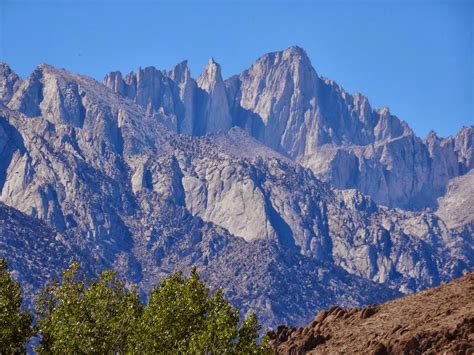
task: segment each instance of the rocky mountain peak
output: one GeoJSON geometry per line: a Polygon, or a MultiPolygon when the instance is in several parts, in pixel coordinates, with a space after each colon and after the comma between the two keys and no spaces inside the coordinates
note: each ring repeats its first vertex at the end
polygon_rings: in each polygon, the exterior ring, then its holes
{"type": "Polygon", "coordinates": [[[179,83],[181,83],[189,79],[191,79],[191,73],[188,66],[188,62],[189,61],[185,60],[176,65],[173,70],[170,71],[168,75],[175,81],[179,83]]]}
{"type": "Polygon", "coordinates": [[[12,72],[12,70],[8,64],[6,62],[0,61],[0,70],[2,73],[5,72],[12,72]]]}
{"type": "Polygon", "coordinates": [[[280,51],[271,52],[263,55],[255,62],[256,66],[264,62],[277,66],[280,65],[286,66],[291,65],[301,65],[312,66],[311,61],[309,57],[304,49],[300,47],[295,45],[287,48],[287,49],[280,51]]]}
{"type": "Polygon", "coordinates": [[[150,80],[143,79],[142,89],[138,90],[135,75],[129,74],[122,85],[118,74],[111,73],[105,85],[132,99],[151,113],[158,112],[164,113],[170,123],[166,125],[179,133],[199,136],[228,131],[232,126],[237,126],[271,149],[311,169],[321,178],[329,181],[338,188],[356,188],[372,197],[376,203],[413,210],[436,207],[436,198],[442,195],[448,180],[470,170],[474,163],[474,155],[472,151],[472,129],[467,128],[454,137],[443,139],[434,137],[423,140],[417,137],[406,122],[391,113],[387,107],[376,109],[372,108],[368,98],[360,93],[350,94],[334,81],[320,76],[313,67],[307,53],[301,47],[293,46],[284,50],[265,54],[239,75],[235,75],[223,82],[220,66],[212,57],[197,80],[192,79],[186,62],[179,63],[172,71],[164,74],[148,75],[150,80]],[[400,181],[406,181],[402,187],[400,181]]]}
{"type": "Polygon", "coordinates": [[[21,80],[17,74],[4,62],[0,62],[0,102],[7,103],[11,98],[21,83],[21,80]]]}
{"type": "Polygon", "coordinates": [[[273,72],[288,71],[290,76],[293,77],[299,73],[309,75],[307,78],[314,81],[314,76],[317,77],[316,72],[312,65],[310,60],[305,50],[297,46],[292,46],[282,51],[272,52],[262,56],[250,67],[249,71],[262,71],[266,72],[268,71],[273,72]]]}
{"type": "Polygon", "coordinates": [[[464,173],[474,168],[474,126],[467,126],[462,128],[455,138],[455,149],[459,154],[461,163],[464,168],[464,173]]]}
{"type": "Polygon", "coordinates": [[[109,73],[105,76],[105,77],[103,81],[105,86],[111,89],[115,92],[117,92],[123,94],[124,92],[124,86],[125,84],[122,77],[122,73],[119,71],[114,71],[109,73]]]}
{"type": "Polygon", "coordinates": [[[282,51],[286,53],[291,53],[300,55],[301,56],[305,56],[307,57],[306,51],[301,47],[297,45],[293,45],[282,51]]]}
{"type": "Polygon", "coordinates": [[[197,85],[201,90],[197,95],[199,108],[195,121],[195,128],[194,133],[198,135],[202,135],[219,132],[227,132],[232,126],[232,120],[224,82],[222,78],[220,65],[211,57],[197,81],[197,85]]]}
{"type": "Polygon", "coordinates": [[[284,60],[295,61],[306,64],[311,66],[311,62],[309,57],[304,49],[298,46],[295,45],[288,48],[281,52],[282,53],[282,57],[284,60]]]}
{"type": "Polygon", "coordinates": [[[210,92],[216,85],[220,86],[223,81],[221,73],[221,68],[219,64],[211,57],[208,61],[206,66],[200,76],[197,80],[197,83],[200,88],[208,92],[210,92]]]}
{"type": "Polygon", "coordinates": [[[44,67],[40,64],[27,79],[22,82],[11,99],[8,105],[11,109],[17,110],[30,117],[39,116],[41,112],[39,105],[43,99],[43,85],[44,67]]]}
{"type": "Polygon", "coordinates": [[[427,141],[431,141],[439,139],[437,134],[434,130],[430,130],[427,135],[426,139],[427,141]]]}

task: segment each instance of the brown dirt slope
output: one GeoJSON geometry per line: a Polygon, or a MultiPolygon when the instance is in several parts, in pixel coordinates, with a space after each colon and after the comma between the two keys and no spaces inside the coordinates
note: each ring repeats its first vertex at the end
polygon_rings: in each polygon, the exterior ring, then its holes
{"type": "Polygon", "coordinates": [[[428,290],[379,305],[370,306],[362,309],[344,309],[335,305],[326,311],[320,311],[309,325],[297,329],[280,325],[275,332],[269,332],[270,344],[279,354],[378,354],[474,354],[474,271],[452,281],[428,290]]]}

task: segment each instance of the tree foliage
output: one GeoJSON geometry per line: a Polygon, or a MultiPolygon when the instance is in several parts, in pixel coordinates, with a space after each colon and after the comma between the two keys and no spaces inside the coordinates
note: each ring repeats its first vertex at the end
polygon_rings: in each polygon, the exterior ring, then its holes
{"type": "MultiPolygon", "coordinates": [[[[87,281],[86,276],[79,271],[79,263],[74,263],[64,271],[60,280],[51,280],[38,295],[36,306],[37,324],[35,328],[40,344],[34,349],[40,353],[116,354],[121,353],[144,354],[152,353],[163,354],[262,354],[269,353],[264,343],[258,344],[259,325],[255,313],[251,313],[248,318],[240,322],[238,311],[225,298],[221,290],[211,293],[194,268],[188,278],[180,272],[170,275],[151,291],[147,305],[141,303],[136,288],[129,288],[111,271],[105,271],[97,278],[87,281]]],[[[20,285],[12,281],[5,262],[2,258],[0,264],[0,354],[25,352],[25,343],[33,336],[32,317],[30,313],[21,311],[20,285]]]]}
{"type": "Polygon", "coordinates": [[[21,310],[22,302],[21,291],[19,283],[13,281],[9,272],[6,261],[2,258],[0,261],[0,354],[4,354],[25,353],[24,345],[33,334],[32,325],[32,317],[30,313],[21,310]]]}
{"type": "Polygon", "coordinates": [[[37,349],[39,352],[56,353],[112,353],[125,352],[127,345],[128,337],[141,313],[142,308],[137,292],[133,290],[128,290],[123,282],[117,279],[115,273],[111,271],[106,271],[88,284],[84,275],[79,273],[79,264],[73,263],[69,269],[65,271],[61,282],[53,281],[39,294],[37,303],[38,327],[41,337],[41,343],[37,349]]]}
{"type": "Polygon", "coordinates": [[[151,293],[148,303],[131,339],[129,350],[144,353],[175,353],[198,354],[259,354],[267,352],[265,346],[257,344],[259,326],[255,314],[251,315],[242,325],[239,330],[239,321],[238,310],[231,306],[229,302],[224,299],[222,291],[218,290],[212,295],[194,268],[189,278],[184,277],[182,273],[176,273],[163,280],[151,293]]]}

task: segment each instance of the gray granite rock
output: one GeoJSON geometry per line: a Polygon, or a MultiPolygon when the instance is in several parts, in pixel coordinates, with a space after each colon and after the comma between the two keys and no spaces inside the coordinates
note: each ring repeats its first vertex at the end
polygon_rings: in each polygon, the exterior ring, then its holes
{"type": "Polygon", "coordinates": [[[7,103],[11,98],[20,85],[21,84],[21,80],[17,74],[13,71],[11,69],[6,63],[0,61],[0,102],[7,103]]]}
{"type": "MultiPolygon", "coordinates": [[[[222,287],[229,298],[245,312],[254,307],[267,326],[280,322],[301,323],[317,310],[336,302],[345,305],[358,305],[376,302],[438,284],[473,268],[474,260],[472,233],[463,229],[450,230],[436,214],[428,211],[412,212],[378,206],[372,199],[355,190],[337,190],[319,179],[314,172],[294,161],[303,144],[297,137],[279,140],[279,148],[264,140],[272,134],[263,126],[248,124],[256,116],[238,116],[248,118],[247,123],[226,133],[233,108],[224,109],[226,103],[235,108],[228,91],[224,93],[218,65],[211,60],[204,74],[194,84],[184,63],[167,73],[148,68],[123,79],[119,73],[108,75],[105,86],[90,78],[42,64],[16,89],[9,101],[0,106],[0,200],[7,205],[45,224],[74,250],[87,257],[87,264],[94,272],[111,266],[146,293],[163,277],[176,270],[196,265],[213,287],[222,287]],[[205,124],[197,127],[190,117],[199,117],[205,124]],[[197,101],[187,99],[187,90],[195,92],[197,101]],[[199,95],[207,95],[205,106],[200,104],[199,95]],[[182,135],[185,126],[194,135],[182,135]]],[[[420,157],[440,156],[435,148],[431,154],[426,146],[384,110],[376,114],[383,117],[371,122],[366,100],[358,97],[357,121],[368,121],[384,140],[380,145],[372,144],[361,147],[377,151],[366,160],[399,169],[393,158],[406,150],[415,149],[413,156],[406,160],[413,166],[420,157]]],[[[284,62],[297,76],[270,83],[281,97],[269,106],[248,102],[248,110],[255,104],[261,114],[268,111],[266,122],[278,122],[270,129],[290,137],[295,128],[283,126],[287,95],[297,87],[308,88],[318,82],[314,93],[321,93],[323,80],[306,68],[307,60],[302,50],[293,48],[261,60],[274,64],[284,62]]],[[[356,122],[345,127],[342,123],[313,136],[316,142],[324,141],[326,150],[317,149],[330,157],[336,147],[327,146],[328,139],[342,142],[361,127],[356,122]]],[[[349,166],[366,162],[355,148],[342,146],[331,163],[349,166]]],[[[470,164],[469,132],[450,142],[466,164],[470,164]]],[[[306,113],[295,113],[291,125],[297,126],[306,120],[313,122],[306,113]]],[[[338,169],[332,179],[351,179],[351,172],[338,169]]],[[[16,239],[0,234],[6,251],[10,250],[16,239]]],[[[376,134],[361,131],[355,140],[361,144],[376,134]]],[[[296,107],[307,105],[305,97],[294,98],[296,107]]],[[[244,82],[235,81],[234,94],[244,82]]],[[[47,245],[42,245],[38,252],[48,253],[47,245]]],[[[19,261],[27,264],[31,261],[26,257],[19,261]]],[[[315,113],[322,112],[314,102],[315,113]]]]}
{"type": "MultiPolygon", "coordinates": [[[[140,97],[133,93],[125,95],[145,107],[150,108],[149,102],[157,102],[152,108],[174,114],[180,123],[174,131],[194,135],[203,135],[228,130],[233,126],[238,126],[270,148],[311,169],[322,179],[341,189],[355,188],[370,196],[379,204],[411,210],[437,207],[437,198],[443,195],[450,179],[464,174],[473,168],[473,127],[466,127],[455,137],[441,139],[432,134],[425,140],[418,138],[406,123],[390,113],[389,108],[373,109],[367,98],[359,93],[351,95],[336,83],[317,74],[304,50],[295,46],[282,51],[266,54],[241,74],[225,80],[225,96],[219,66],[211,59],[198,80],[197,88],[185,65],[179,64],[175,70],[160,76],[160,83],[166,75],[180,87],[179,94],[173,99],[182,103],[172,111],[171,106],[160,103],[171,94],[162,94],[158,85],[140,97]]],[[[105,80],[104,84],[119,93],[124,93],[123,85],[115,84],[117,73],[112,73],[105,80]]],[[[147,72],[143,75],[153,78],[155,74],[147,72]]]]}
{"type": "Polygon", "coordinates": [[[471,228],[471,234],[474,230],[474,170],[472,170],[462,176],[454,178],[449,181],[446,194],[439,200],[439,207],[436,213],[446,224],[450,228],[454,229],[471,228]]]}

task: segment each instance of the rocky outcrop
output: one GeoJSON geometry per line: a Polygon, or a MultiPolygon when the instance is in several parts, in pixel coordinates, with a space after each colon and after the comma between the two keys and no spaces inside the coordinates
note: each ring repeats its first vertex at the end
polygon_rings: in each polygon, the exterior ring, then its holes
{"type": "Polygon", "coordinates": [[[232,119],[230,115],[224,83],[221,74],[220,66],[211,58],[206,67],[196,82],[192,77],[185,61],[179,64],[171,72],[162,72],[153,67],[148,67],[135,73],[130,73],[123,79],[120,72],[113,72],[107,75],[104,80],[104,85],[130,99],[146,109],[149,114],[158,113],[162,114],[162,120],[173,132],[191,135],[202,135],[228,131],[232,126],[232,119]]]}
{"type": "Polygon", "coordinates": [[[183,61],[176,66],[168,75],[176,82],[179,88],[179,96],[182,102],[182,107],[179,107],[177,115],[179,119],[178,124],[177,131],[182,134],[193,135],[195,131],[196,101],[197,92],[196,83],[191,76],[191,73],[187,65],[187,61],[183,61]]]}
{"type": "Polygon", "coordinates": [[[46,65],[40,65],[27,80],[23,81],[7,105],[12,109],[18,111],[29,117],[42,116],[54,123],[66,123],[72,126],[78,127],[82,127],[85,119],[85,110],[83,102],[83,93],[75,81],[63,76],[55,75],[55,69],[46,65]]]}
{"type": "Polygon", "coordinates": [[[141,68],[135,73],[129,73],[123,78],[121,72],[113,72],[107,75],[104,80],[104,84],[110,88],[133,101],[144,108],[148,115],[153,115],[170,129],[176,132],[182,127],[186,126],[185,103],[189,98],[183,101],[180,97],[181,93],[180,83],[175,82],[167,75],[154,67],[147,67],[143,69],[141,68]]]}
{"type": "Polygon", "coordinates": [[[162,110],[168,113],[174,113],[175,107],[174,98],[179,92],[174,82],[160,71],[153,67],[147,67],[143,69],[141,68],[135,73],[131,73],[123,78],[120,72],[114,72],[108,75],[104,80],[104,84],[124,96],[131,99],[144,108],[150,113],[154,111],[162,110]]]}
{"type": "Polygon", "coordinates": [[[197,86],[202,90],[198,94],[198,115],[195,120],[195,134],[201,135],[219,132],[227,132],[232,126],[232,119],[230,115],[224,83],[221,74],[220,66],[211,58],[197,81],[197,86]]]}
{"type": "Polygon", "coordinates": [[[10,101],[11,98],[20,85],[21,84],[21,80],[17,74],[13,71],[11,69],[6,63],[0,61],[0,102],[6,103],[10,101]]]}
{"type": "MultiPolygon", "coordinates": [[[[433,142],[431,146],[426,144],[418,138],[411,134],[386,141],[366,146],[344,147],[324,146],[316,153],[303,158],[300,162],[305,166],[310,167],[319,177],[332,182],[337,188],[356,188],[362,192],[371,196],[377,203],[393,207],[399,207],[410,210],[421,210],[429,207],[435,209],[437,205],[436,199],[445,193],[446,185],[451,178],[461,175],[473,168],[467,158],[472,150],[472,145],[465,153],[455,149],[454,144],[446,146],[445,143],[456,139],[450,138],[433,142]],[[444,148],[439,148],[442,140],[444,148]]],[[[472,135],[472,128],[467,128],[460,131],[460,136],[466,133],[472,135]]]]}
{"type": "Polygon", "coordinates": [[[376,306],[371,306],[361,309],[334,306],[326,311],[320,311],[309,325],[297,329],[292,327],[280,326],[268,333],[271,347],[279,354],[324,354],[333,353],[400,354],[442,353],[467,354],[474,351],[472,336],[474,332],[474,273],[469,273],[454,281],[433,289],[376,306]]]}

